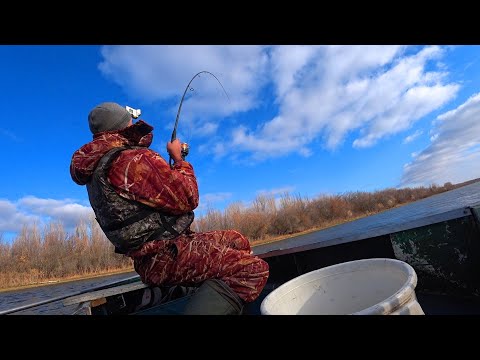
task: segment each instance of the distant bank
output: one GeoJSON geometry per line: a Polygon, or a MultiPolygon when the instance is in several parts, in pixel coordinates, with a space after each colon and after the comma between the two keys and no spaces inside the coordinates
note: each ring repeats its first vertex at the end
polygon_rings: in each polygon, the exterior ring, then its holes
{"type": "Polygon", "coordinates": [[[126,273],[136,271],[132,268],[122,269],[100,272],[94,274],[80,275],[75,275],[63,278],[57,279],[53,279],[36,283],[26,285],[4,288],[0,288],[0,293],[31,288],[43,286],[51,284],[56,284],[63,283],[80,280],[91,279],[111,275],[126,273]]]}

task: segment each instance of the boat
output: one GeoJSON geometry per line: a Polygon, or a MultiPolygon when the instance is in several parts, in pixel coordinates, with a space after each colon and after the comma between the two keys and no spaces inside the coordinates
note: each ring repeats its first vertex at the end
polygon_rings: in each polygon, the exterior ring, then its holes
{"type": "MultiPolygon", "coordinates": [[[[415,291],[419,302],[426,315],[449,314],[480,314],[480,181],[435,195],[372,215],[325,229],[253,247],[253,252],[269,263],[270,275],[267,283],[259,297],[244,307],[242,315],[259,315],[262,301],[273,291],[289,281],[307,273],[330,266],[356,260],[382,258],[399,260],[411,265],[419,278],[415,291]]],[[[141,282],[138,275],[93,289],[52,299],[63,300],[64,306],[71,307],[71,314],[100,315],[179,315],[197,289],[182,286],[164,287],[151,287],[141,282]]],[[[0,312],[0,314],[14,313],[41,304],[37,303],[0,312]]]]}

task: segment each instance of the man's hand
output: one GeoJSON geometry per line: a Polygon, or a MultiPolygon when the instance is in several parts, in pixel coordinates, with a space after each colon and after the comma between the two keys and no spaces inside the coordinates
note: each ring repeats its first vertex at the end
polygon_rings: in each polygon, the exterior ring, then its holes
{"type": "Polygon", "coordinates": [[[182,149],[181,148],[181,142],[177,139],[176,139],[172,142],[168,142],[166,148],[168,153],[175,163],[183,160],[181,154],[182,149]]]}

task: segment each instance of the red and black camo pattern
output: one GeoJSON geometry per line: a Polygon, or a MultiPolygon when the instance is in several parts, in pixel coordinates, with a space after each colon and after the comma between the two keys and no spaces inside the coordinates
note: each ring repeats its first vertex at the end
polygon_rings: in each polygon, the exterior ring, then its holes
{"type": "Polygon", "coordinates": [[[254,301],[259,295],[267,282],[269,274],[269,268],[268,263],[258,257],[253,255],[247,238],[235,230],[223,230],[200,233],[191,232],[187,234],[183,234],[173,240],[154,241],[146,243],[139,249],[128,254],[134,261],[135,269],[145,283],[151,285],[162,285],[167,286],[181,284],[187,286],[198,284],[209,278],[221,279],[246,302],[254,301]]]}
{"type": "Polygon", "coordinates": [[[192,165],[184,160],[175,164],[172,170],[167,162],[157,153],[149,149],[153,136],[151,132],[154,128],[141,120],[133,125],[121,130],[99,133],[95,135],[93,140],[83,146],[73,154],[70,166],[70,173],[73,181],[80,185],[84,185],[90,181],[101,158],[110,150],[116,147],[129,146],[141,146],[145,148],[124,151],[113,161],[108,177],[111,184],[120,195],[131,200],[135,200],[173,215],[179,215],[193,210],[198,206],[199,198],[197,183],[192,165]]]}

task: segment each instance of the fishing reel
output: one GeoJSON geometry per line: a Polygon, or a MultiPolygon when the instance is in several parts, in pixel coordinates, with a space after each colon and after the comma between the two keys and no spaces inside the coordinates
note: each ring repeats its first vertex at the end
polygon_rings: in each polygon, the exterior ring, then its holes
{"type": "Polygon", "coordinates": [[[186,157],[189,153],[189,149],[190,151],[189,145],[186,143],[181,143],[181,155],[183,160],[185,160],[186,157]]]}
{"type": "MultiPolygon", "coordinates": [[[[181,143],[181,154],[182,160],[186,161],[185,160],[186,157],[189,153],[190,148],[189,145],[186,143],[181,143]]],[[[169,163],[171,168],[173,169],[173,160],[170,156],[169,163]]],[[[173,140],[172,141],[173,143],[173,140]]]]}

